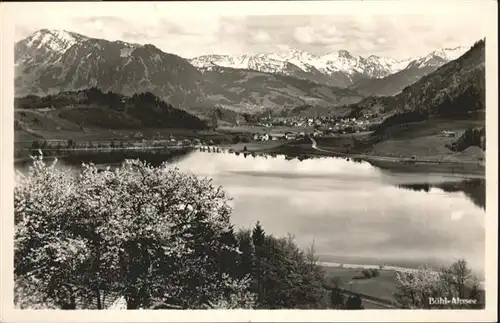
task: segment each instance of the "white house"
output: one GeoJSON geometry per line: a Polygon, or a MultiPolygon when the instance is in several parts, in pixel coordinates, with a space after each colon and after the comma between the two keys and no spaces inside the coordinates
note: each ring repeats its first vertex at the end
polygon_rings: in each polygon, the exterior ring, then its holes
{"type": "Polygon", "coordinates": [[[272,132],[270,133],[269,134],[269,138],[273,140],[285,139],[285,134],[276,132],[272,132]]]}
{"type": "Polygon", "coordinates": [[[442,136],[447,137],[455,137],[456,133],[455,135],[455,132],[449,131],[442,131],[442,136]]]}

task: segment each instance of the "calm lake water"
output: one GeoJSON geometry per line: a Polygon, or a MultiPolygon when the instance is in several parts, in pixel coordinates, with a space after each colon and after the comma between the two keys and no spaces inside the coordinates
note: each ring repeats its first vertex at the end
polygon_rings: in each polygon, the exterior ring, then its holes
{"type": "Polygon", "coordinates": [[[181,170],[213,178],[215,184],[222,185],[232,198],[233,213],[232,220],[236,227],[251,227],[259,220],[266,231],[278,235],[293,234],[300,246],[307,247],[314,241],[316,252],[322,261],[350,263],[390,264],[404,266],[414,266],[422,263],[441,264],[460,258],[468,260],[473,268],[482,272],[484,267],[485,223],[484,198],[485,185],[483,180],[465,182],[463,177],[440,174],[396,174],[378,169],[367,163],[357,163],[335,158],[296,160],[287,160],[282,156],[268,158],[226,154],[193,153],[176,164],[181,170]]]}
{"type": "Polygon", "coordinates": [[[457,175],[394,173],[376,168],[367,163],[361,163],[335,158],[324,158],[300,160],[286,160],[284,156],[272,157],[257,157],[229,154],[193,152],[174,163],[183,171],[213,178],[214,184],[221,185],[232,198],[232,221],[236,228],[252,228],[258,220],[267,232],[279,236],[293,235],[300,246],[306,249],[314,240],[315,250],[321,261],[355,264],[382,264],[411,267],[425,263],[436,265],[446,264],[458,258],[465,258],[480,277],[484,270],[485,228],[485,179],[468,180],[457,175]]]}

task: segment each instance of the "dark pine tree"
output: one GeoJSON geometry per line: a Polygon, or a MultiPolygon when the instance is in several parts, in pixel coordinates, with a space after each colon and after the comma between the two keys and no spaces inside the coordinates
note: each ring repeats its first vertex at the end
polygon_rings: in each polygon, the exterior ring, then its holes
{"type": "Polygon", "coordinates": [[[237,236],[238,240],[238,248],[240,252],[238,264],[238,277],[242,278],[246,276],[246,275],[250,275],[254,278],[255,255],[255,251],[252,239],[251,231],[240,231],[237,236]]]}
{"type": "Polygon", "coordinates": [[[238,242],[235,235],[233,226],[229,230],[221,234],[220,239],[221,243],[227,247],[219,256],[221,272],[228,273],[232,277],[236,277],[238,269],[238,252],[236,251],[238,248],[238,242]]]}
{"type": "Polygon", "coordinates": [[[256,287],[257,299],[258,303],[262,306],[266,299],[265,292],[265,287],[263,283],[264,273],[264,267],[266,262],[265,255],[266,257],[265,248],[265,240],[266,236],[264,231],[259,221],[258,221],[252,232],[252,241],[255,248],[255,275],[256,287]]]}

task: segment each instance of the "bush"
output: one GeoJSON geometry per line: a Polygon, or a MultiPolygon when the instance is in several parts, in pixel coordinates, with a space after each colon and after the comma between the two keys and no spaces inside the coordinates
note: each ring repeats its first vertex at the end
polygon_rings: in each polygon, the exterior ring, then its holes
{"type": "Polygon", "coordinates": [[[376,277],[380,275],[379,269],[373,268],[368,268],[366,269],[362,269],[361,271],[361,275],[357,275],[352,278],[354,279],[368,279],[374,277],[376,277]]]}
{"type": "Polygon", "coordinates": [[[366,278],[368,278],[372,277],[372,271],[369,269],[364,269],[361,271],[362,275],[366,278]]]}
{"type": "Polygon", "coordinates": [[[349,309],[353,310],[360,309],[364,309],[364,306],[361,297],[358,295],[353,295],[355,296],[350,296],[347,300],[345,305],[345,309],[349,309]]]}

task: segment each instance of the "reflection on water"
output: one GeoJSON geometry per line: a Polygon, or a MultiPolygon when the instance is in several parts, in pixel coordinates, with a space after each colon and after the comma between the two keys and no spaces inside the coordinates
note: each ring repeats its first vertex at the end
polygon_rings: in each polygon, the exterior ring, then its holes
{"type": "Polygon", "coordinates": [[[212,178],[216,184],[222,185],[233,199],[233,210],[232,221],[238,227],[252,227],[258,219],[268,231],[280,235],[293,234],[300,245],[306,247],[314,240],[316,249],[322,261],[383,263],[411,266],[425,262],[433,264],[443,264],[462,257],[468,260],[475,269],[482,270],[484,262],[484,201],[485,189],[484,180],[467,180],[456,175],[436,174],[398,174],[380,170],[364,162],[355,162],[334,158],[324,158],[300,160],[296,159],[288,160],[282,156],[266,158],[248,155],[213,154],[193,153],[176,164],[181,170],[212,178]]]}
{"type": "Polygon", "coordinates": [[[429,192],[431,188],[438,188],[446,192],[462,192],[477,206],[485,210],[485,200],[486,194],[485,183],[485,179],[467,179],[462,181],[454,182],[448,182],[429,184],[430,183],[408,184],[402,184],[397,186],[409,189],[416,191],[422,191],[429,192]]]}
{"type": "Polygon", "coordinates": [[[439,265],[450,262],[458,258],[465,258],[475,270],[482,272],[484,267],[485,228],[484,224],[485,180],[468,180],[457,175],[437,174],[406,174],[384,171],[360,161],[353,162],[337,158],[290,159],[283,156],[263,157],[247,154],[214,154],[195,152],[185,156],[175,163],[181,170],[212,178],[215,184],[222,185],[232,198],[232,221],[236,227],[252,227],[259,220],[267,232],[282,236],[292,233],[301,247],[308,247],[313,241],[320,260],[333,262],[378,264],[383,263],[401,266],[415,266],[424,262],[439,265]]]}

